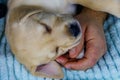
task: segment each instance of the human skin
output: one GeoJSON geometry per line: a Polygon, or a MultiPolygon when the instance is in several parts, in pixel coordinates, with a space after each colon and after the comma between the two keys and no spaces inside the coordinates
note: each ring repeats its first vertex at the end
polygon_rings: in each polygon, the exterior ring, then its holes
{"type": "Polygon", "coordinates": [[[70,53],[61,56],[55,60],[58,62],[66,68],[76,70],[85,70],[90,68],[94,66],[97,62],[105,53],[107,48],[106,46],[106,42],[103,28],[103,24],[107,14],[103,12],[94,11],[87,8],[84,8],[80,14],[76,16],[76,17],[80,23],[82,28],[82,38],[80,44],[75,47],[68,52],[70,53]],[[84,48],[85,48],[84,57],[80,59],[76,59],[76,58],[82,50],[84,48]]]}

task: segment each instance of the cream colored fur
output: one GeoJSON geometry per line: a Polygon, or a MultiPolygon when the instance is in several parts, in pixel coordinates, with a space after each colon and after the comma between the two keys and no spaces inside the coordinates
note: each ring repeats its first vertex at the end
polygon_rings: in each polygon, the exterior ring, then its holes
{"type": "Polygon", "coordinates": [[[107,12],[114,15],[118,17],[120,17],[120,8],[119,3],[120,5],[120,0],[103,0],[105,1],[97,0],[9,0],[8,5],[9,9],[7,19],[6,29],[6,33],[7,39],[10,45],[12,51],[20,62],[25,65],[26,68],[34,75],[46,77],[57,78],[61,78],[63,77],[63,73],[61,68],[54,60],[59,56],[65,53],[70,49],[75,46],[80,42],[81,34],[76,38],[71,35],[68,30],[69,26],[68,27],[69,23],[76,22],[76,20],[72,17],[70,13],[72,13],[74,10],[75,9],[71,7],[70,4],[80,4],[87,7],[98,11],[102,11],[107,12]],[[41,72],[36,72],[37,65],[38,66],[44,64],[48,64],[46,63],[50,63],[56,66],[57,67],[55,67],[58,73],[53,75],[47,75],[41,72]]]}

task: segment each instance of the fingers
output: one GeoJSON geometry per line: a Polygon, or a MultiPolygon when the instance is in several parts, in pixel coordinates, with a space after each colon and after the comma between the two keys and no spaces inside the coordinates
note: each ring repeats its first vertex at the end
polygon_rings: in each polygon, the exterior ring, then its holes
{"type": "Polygon", "coordinates": [[[92,37],[88,38],[88,41],[86,41],[86,51],[84,56],[85,57],[79,60],[77,60],[73,62],[67,62],[64,66],[69,69],[81,70],[85,70],[94,66],[96,63],[106,51],[106,44],[103,37],[101,38],[100,39],[100,35],[99,37],[97,34],[93,36],[96,36],[96,38],[93,37],[91,38],[92,37]]]}
{"type": "Polygon", "coordinates": [[[99,44],[94,45],[90,45],[97,42],[91,41],[89,41],[91,42],[86,45],[89,45],[89,47],[87,47],[86,52],[84,58],[83,58],[79,60],[77,60],[73,62],[67,62],[64,66],[69,69],[80,70],[85,70],[94,66],[98,60],[105,52],[104,50],[106,49],[102,49],[100,45],[99,47],[99,44]]]}
{"type": "Polygon", "coordinates": [[[105,53],[106,49],[106,43],[103,31],[101,27],[98,29],[97,28],[99,27],[95,27],[94,25],[90,26],[86,29],[85,40],[85,44],[86,42],[85,47],[86,48],[84,58],[83,58],[79,60],[77,60],[73,62],[67,62],[64,66],[69,69],[81,70],[85,70],[94,66],[96,63],[101,57],[105,53]]]}

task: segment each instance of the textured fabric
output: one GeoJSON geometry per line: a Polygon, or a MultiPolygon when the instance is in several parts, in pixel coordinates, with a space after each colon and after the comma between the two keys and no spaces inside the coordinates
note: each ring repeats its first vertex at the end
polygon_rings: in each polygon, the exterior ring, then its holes
{"type": "MultiPolygon", "coordinates": [[[[102,57],[94,67],[84,72],[85,71],[71,71],[66,69],[62,69],[64,70],[65,77],[61,80],[120,80],[120,19],[117,18],[113,16],[109,16],[109,17],[106,21],[104,25],[104,29],[107,42],[108,49],[106,54],[102,57]]],[[[11,52],[8,44],[6,40],[5,33],[5,18],[1,18],[3,19],[0,19],[0,80],[51,80],[53,79],[43,78],[39,78],[31,75],[24,67],[24,66],[19,63],[11,52]]],[[[4,2],[5,4],[5,0],[2,0],[4,2]]],[[[2,1],[0,0],[0,2],[2,1]]]]}

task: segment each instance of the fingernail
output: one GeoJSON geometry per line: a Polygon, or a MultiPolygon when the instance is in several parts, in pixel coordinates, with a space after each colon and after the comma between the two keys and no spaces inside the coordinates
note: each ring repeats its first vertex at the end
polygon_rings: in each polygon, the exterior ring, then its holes
{"type": "Polygon", "coordinates": [[[62,63],[63,63],[63,59],[62,61],[61,57],[60,57],[56,59],[57,62],[62,63]]]}
{"type": "Polygon", "coordinates": [[[59,58],[55,60],[58,62],[62,62],[61,61],[59,58]]]}

